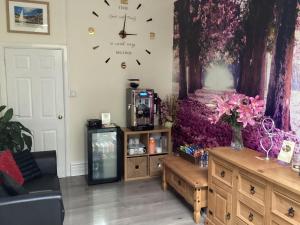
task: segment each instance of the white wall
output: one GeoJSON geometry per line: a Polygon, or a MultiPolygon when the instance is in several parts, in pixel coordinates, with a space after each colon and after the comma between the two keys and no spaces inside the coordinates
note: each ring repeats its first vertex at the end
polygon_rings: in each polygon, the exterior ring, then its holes
{"type": "MultiPolygon", "coordinates": [[[[5,0],[0,0],[0,42],[14,44],[26,43],[33,44],[52,44],[67,45],[68,51],[68,64],[69,84],[71,89],[77,92],[77,97],[70,98],[70,151],[68,155],[68,164],[75,162],[80,163],[84,161],[84,128],[87,118],[98,118],[101,112],[110,112],[112,117],[112,121],[121,126],[125,126],[125,91],[128,78],[140,78],[142,87],[153,88],[162,97],[172,92],[172,46],[173,24],[173,1],[149,0],[141,0],[136,2],[142,2],[143,6],[140,11],[139,17],[143,19],[153,17],[153,22],[146,24],[137,22],[134,26],[134,31],[140,34],[152,31],[156,33],[156,39],[150,41],[147,36],[138,42],[136,54],[130,58],[115,57],[108,46],[103,37],[111,27],[91,14],[93,10],[98,11],[101,17],[108,12],[100,0],[49,0],[50,4],[50,12],[51,32],[51,36],[6,33],[6,26],[5,0]],[[95,27],[97,35],[93,36],[88,35],[87,29],[91,26],[95,27]],[[121,69],[120,64],[123,60],[128,62],[128,68],[125,70],[121,69]],[[94,43],[99,43],[100,47],[96,52],[91,49],[94,43]],[[140,59],[143,65],[139,67],[135,62],[135,58],[140,59]],[[107,57],[112,57],[111,63],[107,64],[103,63],[107,57]],[[150,49],[152,53],[149,57],[144,51],[145,48],[150,49]]],[[[120,26],[120,20],[115,26],[120,26]]],[[[136,0],[129,0],[130,4],[136,0]]],[[[115,13],[114,9],[109,13],[115,13]]],[[[70,164],[66,166],[70,169],[70,164]]]]}
{"type": "MultiPolygon", "coordinates": [[[[72,140],[71,145],[71,157],[72,161],[78,161],[82,160],[84,152],[84,127],[85,123],[88,118],[99,117],[101,112],[111,112],[112,121],[124,127],[125,123],[125,91],[128,78],[140,78],[143,87],[153,88],[162,96],[171,93],[172,83],[172,27],[173,5],[172,1],[150,0],[139,1],[143,3],[143,11],[140,11],[141,17],[153,17],[153,22],[151,25],[138,21],[131,29],[138,33],[147,32],[147,29],[140,26],[150,26],[148,30],[156,32],[157,38],[153,42],[146,39],[140,42],[138,48],[149,48],[152,52],[151,56],[136,53],[129,61],[133,58],[133,62],[128,64],[128,68],[124,71],[120,66],[122,59],[113,54],[102,36],[111,29],[110,24],[103,22],[107,16],[107,10],[116,14],[116,10],[110,9],[106,6],[97,0],[90,0],[88,5],[86,1],[78,0],[68,0],[68,22],[67,26],[70,66],[70,83],[71,89],[77,90],[77,97],[71,99],[71,136],[72,140]],[[96,35],[92,36],[88,35],[87,29],[91,26],[96,27],[96,35]],[[136,64],[134,57],[141,58],[142,63],[141,68],[136,64]],[[97,11],[100,15],[100,20],[91,14],[93,10],[97,11]],[[94,44],[99,42],[100,48],[95,51],[91,49],[94,44]],[[111,61],[107,64],[103,63],[107,57],[112,57],[111,61]]],[[[115,25],[121,28],[123,22],[119,21],[115,25]]],[[[136,1],[129,0],[130,4],[136,1]]],[[[129,26],[134,23],[128,23],[129,26]]]]}

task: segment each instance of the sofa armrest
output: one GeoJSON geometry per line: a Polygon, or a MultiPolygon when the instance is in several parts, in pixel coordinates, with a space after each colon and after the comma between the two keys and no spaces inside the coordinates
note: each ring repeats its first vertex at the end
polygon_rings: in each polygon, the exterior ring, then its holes
{"type": "Polygon", "coordinates": [[[43,174],[48,174],[57,175],[57,164],[56,151],[44,151],[42,152],[32,152],[32,154],[40,169],[43,174]]]}
{"type": "Polygon", "coordinates": [[[64,218],[64,209],[63,204],[62,197],[60,192],[50,191],[46,191],[44,192],[40,192],[17,196],[11,197],[0,198],[0,211],[1,225],[42,225],[62,225],[64,218]]]}

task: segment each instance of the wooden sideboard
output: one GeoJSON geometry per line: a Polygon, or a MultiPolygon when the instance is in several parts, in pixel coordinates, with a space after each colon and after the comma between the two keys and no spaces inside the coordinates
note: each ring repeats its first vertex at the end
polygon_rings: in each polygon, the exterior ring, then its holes
{"type": "Polygon", "coordinates": [[[275,159],[267,161],[261,159],[264,155],[246,148],[241,151],[235,151],[228,147],[221,147],[210,150],[209,166],[208,173],[208,204],[206,225],[300,225],[300,177],[289,166],[285,166],[275,159]]]}

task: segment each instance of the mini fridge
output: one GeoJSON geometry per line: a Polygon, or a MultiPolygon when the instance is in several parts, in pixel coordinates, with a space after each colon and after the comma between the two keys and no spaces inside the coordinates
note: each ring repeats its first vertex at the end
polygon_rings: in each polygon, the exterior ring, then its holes
{"type": "Polygon", "coordinates": [[[121,131],[119,127],[107,128],[92,128],[87,126],[87,159],[88,163],[87,174],[87,183],[90,185],[110,182],[119,181],[121,178],[121,148],[122,150],[121,141],[121,131]]]}

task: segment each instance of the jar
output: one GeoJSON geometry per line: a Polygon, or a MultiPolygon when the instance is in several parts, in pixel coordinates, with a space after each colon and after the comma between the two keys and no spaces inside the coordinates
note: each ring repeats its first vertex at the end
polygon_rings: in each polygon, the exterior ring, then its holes
{"type": "Polygon", "coordinates": [[[151,154],[155,154],[156,152],[156,142],[154,137],[150,137],[149,140],[148,153],[151,154]]]}

